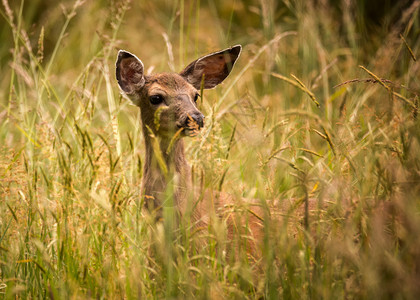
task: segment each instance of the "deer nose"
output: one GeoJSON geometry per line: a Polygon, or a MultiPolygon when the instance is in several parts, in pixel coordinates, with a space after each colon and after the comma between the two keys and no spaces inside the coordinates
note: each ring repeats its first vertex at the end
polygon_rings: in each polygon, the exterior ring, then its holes
{"type": "Polygon", "coordinates": [[[204,118],[205,118],[203,114],[199,112],[195,112],[191,114],[190,114],[188,118],[186,119],[185,126],[188,127],[194,127],[194,124],[190,124],[192,120],[192,122],[198,125],[198,129],[201,129],[204,125],[204,118]]]}
{"type": "Polygon", "coordinates": [[[204,118],[205,118],[203,114],[199,112],[196,112],[191,116],[194,121],[198,124],[199,128],[199,129],[203,127],[204,125],[204,118]]]}

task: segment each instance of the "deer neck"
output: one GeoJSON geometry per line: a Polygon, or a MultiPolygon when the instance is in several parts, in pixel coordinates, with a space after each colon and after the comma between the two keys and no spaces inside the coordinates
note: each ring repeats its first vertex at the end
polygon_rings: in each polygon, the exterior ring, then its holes
{"type": "Polygon", "coordinates": [[[164,201],[168,200],[169,195],[173,195],[173,204],[179,207],[181,212],[185,206],[186,195],[190,187],[190,168],[186,160],[184,150],[184,143],[182,139],[177,139],[170,147],[171,139],[161,139],[150,136],[150,132],[147,128],[143,128],[146,152],[142,184],[142,194],[145,196],[146,204],[150,209],[151,204],[154,209],[158,209],[164,205],[164,201]]]}

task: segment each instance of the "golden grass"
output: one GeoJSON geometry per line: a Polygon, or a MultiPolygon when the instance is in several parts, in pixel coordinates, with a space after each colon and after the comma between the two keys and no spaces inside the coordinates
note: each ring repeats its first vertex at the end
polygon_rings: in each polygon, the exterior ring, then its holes
{"type": "MultiPolygon", "coordinates": [[[[404,6],[401,18],[384,29],[354,18],[356,2],[346,1],[342,3],[343,15],[326,0],[318,6],[304,1],[126,1],[4,1],[1,10],[0,82],[0,294],[5,298],[109,298],[227,298],[294,298],[417,299],[420,294],[420,243],[420,124],[417,116],[420,88],[418,54],[420,46],[418,14],[420,1],[413,1],[404,6]],[[265,237],[260,262],[248,257],[246,228],[231,240],[227,240],[226,221],[215,222],[209,230],[193,231],[187,217],[178,227],[170,207],[166,208],[164,221],[156,223],[144,213],[140,187],[144,151],[138,110],[120,96],[113,73],[116,50],[123,48],[140,56],[148,71],[181,70],[184,64],[203,54],[239,43],[244,46],[243,54],[224,85],[201,96],[200,109],[206,116],[206,125],[197,136],[187,138],[187,153],[193,168],[194,182],[201,187],[229,193],[236,199],[247,198],[260,199],[263,206],[280,208],[290,203],[279,219],[264,218],[265,237]],[[304,216],[295,213],[309,196],[316,198],[319,206],[304,216]],[[295,74],[290,78],[279,74],[295,74]]],[[[384,20],[392,19],[393,10],[384,16],[384,20]]]]}

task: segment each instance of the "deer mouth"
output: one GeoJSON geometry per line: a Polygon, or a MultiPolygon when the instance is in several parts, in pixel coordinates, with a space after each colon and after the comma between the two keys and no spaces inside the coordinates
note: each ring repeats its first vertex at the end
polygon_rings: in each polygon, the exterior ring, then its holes
{"type": "Polygon", "coordinates": [[[188,136],[196,136],[204,125],[204,116],[200,114],[196,114],[192,116],[188,115],[186,119],[182,122],[176,124],[181,131],[182,129],[182,134],[188,136]]]}
{"type": "Polygon", "coordinates": [[[198,127],[182,126],[178,126],[179,130],[177,131],[179,132],[184,136],[190,136],[192,137],[198,135],[200,128],[198,127]]]}

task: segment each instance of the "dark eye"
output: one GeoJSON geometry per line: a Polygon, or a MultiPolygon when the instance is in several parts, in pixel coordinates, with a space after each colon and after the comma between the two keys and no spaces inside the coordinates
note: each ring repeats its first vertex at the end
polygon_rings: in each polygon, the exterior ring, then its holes
{"type": "Polygon", "coordinates": [[[198,92],[197,94],[195,94],[194,98],[194,102],[197,102],[199,96],[198,92]]]}
{"type": "Polygon", "coordinates": [[[164,99],[162,95],[151,95],[149,99],[151,104],[156,105],[157,105],[163,102],[164,99]]]}

